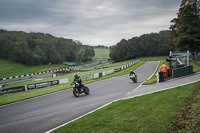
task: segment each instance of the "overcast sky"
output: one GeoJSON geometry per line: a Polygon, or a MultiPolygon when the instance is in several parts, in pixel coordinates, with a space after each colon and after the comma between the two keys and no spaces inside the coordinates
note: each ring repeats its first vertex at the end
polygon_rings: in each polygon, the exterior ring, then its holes
{"type": "Polygon", "coordinates": [[[181,0],[0,0],[0,29],[21,31],[30,32],[39,32],[52,34],[54,36],[58,37],[62,37],[70,39],[77,40],[84,44],[97,45],[105,45],[109,46],[114,45],[122,39],[127,39],[147,33],[156,32],[163,30],[168,30],[170,25],[170,21],[177,16],[178,11],[180,6],[181,0]]]}

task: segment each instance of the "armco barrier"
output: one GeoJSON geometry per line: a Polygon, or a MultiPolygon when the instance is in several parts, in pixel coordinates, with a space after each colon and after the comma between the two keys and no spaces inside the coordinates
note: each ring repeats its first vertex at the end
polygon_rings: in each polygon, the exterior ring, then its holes
{"type": "Polygon", "coordinates": [[[114,69],[114,73],[115,72],[121,71],[121,68],[118,68],[114,69]]]}
{"type": "Polygon", "coordinates": [[[182,68],[177,68],[172,70],[172,77],[174,78],[186,75],[194,73],[193,72],[193,65],[188,65],[190,66],[180,67],[182,68]]]}
{"type": "Polygon", "coordinates": [[[105,76],[106,74],[106,72],[102,72],[102,76],[105,76]]]}
{"type": "Polygon", "coordinates": [[[95,73],[94,75],[94,79],[99,78],[99,73],[95,73]]]}
{"type": "Polygon", "coordinates": [[[110,70],[105,72],[107,76],[108,75],[114,73],[114,70],[110,70]]]}

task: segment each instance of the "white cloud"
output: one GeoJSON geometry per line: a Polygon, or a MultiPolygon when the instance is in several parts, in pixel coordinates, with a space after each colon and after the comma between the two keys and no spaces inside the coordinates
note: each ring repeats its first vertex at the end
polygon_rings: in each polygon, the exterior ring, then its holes
{"type": "Polygon", "coordinates": [[[7,30],[21,30],[27,32],[31,31],[49,33],[55,36],[63,37],[81,41],[84,44],[99,45],[97,44],[106,45],[114,45],[124,38],[127,39],[147,33],[156,32],[168,29],[170,25],[170,21],[175,17],[179,7],[181,0],[148,0],[150,1],[142,0],[82,0],[60,0],[56,1],[52,0],[46,0],[42,1],[38,0],[33,1],[29,0],[18,0],[17,2],[12,0],[2,0],[0,3],[0,28],[7,30]]]}

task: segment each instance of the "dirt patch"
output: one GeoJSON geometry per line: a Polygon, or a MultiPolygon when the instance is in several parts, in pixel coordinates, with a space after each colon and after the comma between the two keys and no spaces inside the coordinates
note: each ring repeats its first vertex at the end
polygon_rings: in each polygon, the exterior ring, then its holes
{"type": "Polygon", "coordinates": [[[182,107],[182,112],[179,117],[179,120],[174,122],[173,123],[172,130],[171,128],[171,133],[183,133],[181,132],[188,133],[186,132],[195,133],[200,133],[200,83],[198,83],[194,91],[189,99],[188,104],[189,105],[183,108],[182,107]]]}

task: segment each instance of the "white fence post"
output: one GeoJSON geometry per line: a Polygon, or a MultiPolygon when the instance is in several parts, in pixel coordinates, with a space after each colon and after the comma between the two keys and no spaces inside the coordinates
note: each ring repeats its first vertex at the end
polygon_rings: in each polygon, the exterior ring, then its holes
{"type": "Polygon", "coordinates": [[[157,83],[159,83],[159,73],[157,71],[157,83]]]}

